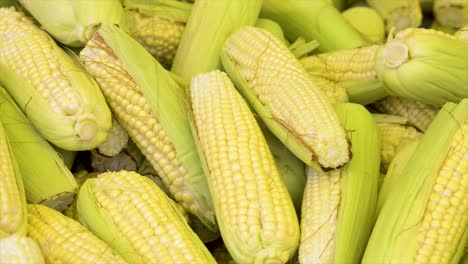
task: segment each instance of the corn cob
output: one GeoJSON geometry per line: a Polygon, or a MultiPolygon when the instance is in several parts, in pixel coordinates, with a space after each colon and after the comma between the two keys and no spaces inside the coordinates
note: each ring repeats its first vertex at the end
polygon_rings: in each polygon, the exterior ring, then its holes
{"type": "Polygon", "coordinates": [[[74,47],[81,47],[85,45],[100,23],[107,23],[118,24],[122,18],[122,7],[119,0],[101,0],[97,1],[81,0],[57,0],[49,1],[45,5],[42,1],[18,0],[25,9],[40,23],[41,27],[53,36],[57,40],[66,45],[74,47]]]}
{"type": "Polygon", "coordinates": [[[44,264],[45,262],[41,250],[38,245],[36,241],[30,238],[20,235],[12,235],[5,238],[0,238],[0,263],[10,264],[44,264]]]}
{"type": "Polygon", "coordinates": [[[419,132],[412,126],[408,125],[408,121],[406,118],[397,116],[382,115],[374,114],[380,133],[381,137],[381,171],[385,173],[397,153],[408,144],[413,141],[417,140],[422,137],[423,133],[419,132]]]}
{"type": "Polygon", "coordinates": [[[323,94],[309,77],[293,54],[276,38],[267,31],[253,27],[247,26],[236,32],[229,38],[221,55],[224,67],[237,86],[270,130],[300,159],[308,165],[317,167],[316,161],[324,168],[334,168],[344,165],[349,159],[349,148],[344,129],[340,124],[333,109],[323,94]]]}
{"type": "Polygon", "coordinates": [[[308,167],[307,174],[307,181],[302,205],[301,224],[301,240],[299,250],[299,263],[358,263],[363,255],[368,238],[371,232],[374,221],[379,176],[380,152],[379,132],[373,117],[363,106],[355,104],[336,104],[335,109],[344,127],[351,133],[352,149],[353,156],[348,164],[341,168],[327,172],[318,172],[308,167]]]}
{"type": "Polygon", "coordinates": [[[184,90],[174,80],[170,75],[143,47],[120,29],[113,25],[103,24],[80,54],[86,68],[97,80],[116,118],[125,129],[160,176],[176,201],[182,205],[184,209],[198,217],[211,230],[216,230],[214,211],[205,177],[198,154],[195,150],[195,143],[190,128],[187,113],[184,90]]]}
{"type": "MultiPolygon", "coordinates": [[[[86,180],[92,178],[96,178],[99,174],[99,172],[95,172],[89,173],[85,170],[81,170],[75,173],[74,172],[74,176],[78,185],[78,191],[86,180]]],[[[76,208],[76,199],[74,199],[72,203],[69,206],[63,213],[64,215],[78,221],[78,216],[76,208]]]]}
{"type": "Polygon", "coordinates": [[[192,79],[190,87],[190,98],[192,109],[193,127],[197,135],[199,149],[205,159],[208,181],[214,204],[217,220],[223,240],[228,250],[235,261],[239,263],[284,263],[294,255],[298,245],[300,232],[298,220],[291,199],[275,165],[272,155],[257,123],[247,104],[237,91],[225,73],[218,71],[198,75],[192,79]]]}
{"type": "Polygon", "coordinates": [[[111,126],[111,118],[110,111],[95,81],[84,71],[75,58],[61,50],[49,36],[33,24],[31,20],[21,13],[9,8],[0,8],[0,80],[19,106],[43,136],[57,146],[69,150],[86,150],[91,149],[104,141],[111,126]]]}
{"type": "Polygon", "coordinates": [[[254,25],[260,11],[262,0],[218,0],[214,1],[208,0],[197,0],[193,6],[192,11],[183,34],[172,66],[171,71],[183,78],[186,82],[190,82],[191,78],[197,74],[214,70],[221,67],[220,53],[227,38],[235,31],[241,27],[247,25],[254,25]]]}
{"type": "Polygon", "coordinates": [[[26,200],[19,168],[18,168],[7,136],[2,122],[0,120],[0,158],[1,162],[0,179],[0,238],[6,237],[13,234],[25,235],[26,231],[26,200]]]}
{"type": "Polygon", "coordinates": [[[386,174],[382,177],[382,181],[383,181],[379,190],[377,208],[377,215],[379,215],[382,208],[388,196],[391,192],[398,191],[398,181],[400,177],[405,177],[407,176],[402,174],[402,171],[407,164],[414,152],[416,148],[420,141],[420,137],[402,147],[396,154],[394,158],[390,164],[386,174]]]}
{"type": "Polygon", "coordinates": [[[463,99],[459,104],[447,103],[441,110],[428,128],[407,164],[402,170],[395,184],[398,188],[387,195],[365,252],[363,263],[457,263],[461,257],[463,250],[468,238],[467,226],[468,222],[468,149],[468,99],[463,99]]]}
{"type": "Polygon", "coordinates": [[[321,54],[303,58],[299,61],[312,78],[322,79],[323,85],[320,85],[322,91],[329,91],[338,90],[330,96],[334,97],[336,102],[346,102],[349,96],[349,101],[363,104],[367,104],[382,98],[386,96],[382,83],[379,79],[375,68],[376,56],[379,48],[378,44],[355,49],[344,50],[321,54]],[[346,93],[348,97],[345,97],[346,93]]]}
{"type": "Polygon", "coordinates": [[[420,26],[422,21],[422,11],[418,0],[395,0],[391,1],[381,0],[367,0],[368,5],[375,9],[384,19],[386,27],[387,32],[389,32],[394,28],[397,32],[407,28],[416,28],[420,26]]]}
{"type": "Polygon", "coordinates": [[[123,4],[125,5],[124,14],[125,21],[122,26],[125,31],[142,45],[166,68],[170,68],[173,60],[192,7],[192,4],[182,2],[175,0],[158,0],[154,1],[140,0],[125,0],[123,4]]]}
{"type": "Polygon", "coordinates": [[[449,26],[455,28],[460,28],[467,24],[468,24],[468,0],[434,0],[433,10],[435,19],[443,26],[449,26]]]}
{"type": "Polygon", "coordinates": [[[78,215],[81,222],[105,241],[129,263],[216,263],[210,253],[192,230],[171,201],[151,180],[134,172],[122,171],[101,173],[98,178],[90,179],[85,182],[80,190],[77,202],[78,215]]]}
{"type": "Polygon", "coordinates": [[[367,43],[373,44],[378,43],[383,43],[385,40],[385,27],[383,19],[375,10],[369,7],[363,6],[357,6],[345,10],[342,14],[345,19],[360,33],[367,43]]]}
{"type": "Polygon", "coordinates": [[[341,14],[331,3],[326,0],[303,1],[289,0],[264,0],[261,12],[261,17],[269,18],[279,23],[285,33],[286,38],[291,41],[301,37],[305,38],[306,41],[317,40],[320,44],[318,50],[321,52],[354,48],[365,45],[367,43],[354,28],[344,18],[341,14]]]}
{"type": "Polygon", "coordinates": [[[28,236],[36,240],[40,247],[47,263],[110,263],[108,264],[126,263],[121,257],[113,252],[109,246],[76,221],[61,214],[61,213],[42,205],[28,204],[28,236]]]}
{"type": "Polygon", "coordinates": [[[42,138],[6,91],[0,86],[0,120],[2,123],[10,141],[11,150],[15,155],[24,186],[27,200],[33,203],[40,203],[49,206],[58,210],[64,210],[72,201],[76,193],[77,184],[70,171],[64,163],[62,159],[51,145],[47,141],[42,138]]]}
{"type": "Polygon", "coordinates": [[[110,157],[115,156],[121,152],[121,151],[127,147],[128,139],[128,135],[124,128],[120,124],[113,116],[112,121],[112,126],[108,134],[106,141],[96,147],[97,151],[101,154],[110,157]]]}
{"type": "Polygon", "coordinates": [[[407,118],[409,124],[424,132],[427,128],[436,115],[439,110],[439,108],[431,105],[425,104],[419,101],[400,97],[388,96],[374,103],[370,107],[377,110],[378,112],[391,115],[396,115],[401,116],[407,118]]]}

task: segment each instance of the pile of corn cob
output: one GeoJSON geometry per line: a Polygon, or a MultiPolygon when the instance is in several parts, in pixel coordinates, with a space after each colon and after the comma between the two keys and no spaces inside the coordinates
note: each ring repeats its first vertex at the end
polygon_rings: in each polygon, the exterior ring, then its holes
{"type": "Polygon", "coordinates": [[[0,263],[434,263],[468,263],[468,1],[452,0],[316,0],[310,1],[288,0],[56,0],[52,1],[0,0],[0,263]]]}

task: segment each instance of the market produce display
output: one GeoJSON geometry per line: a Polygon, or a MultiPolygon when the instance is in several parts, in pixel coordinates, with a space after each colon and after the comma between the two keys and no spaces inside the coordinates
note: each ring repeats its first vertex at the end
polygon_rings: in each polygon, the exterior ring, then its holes
{"type": "Polygon", "coordinates": [[[0,264],[91,263],[110,263],[333,264],[464,264],[468,263],[468,0],[17,0],[0,0],[0,264]]]}

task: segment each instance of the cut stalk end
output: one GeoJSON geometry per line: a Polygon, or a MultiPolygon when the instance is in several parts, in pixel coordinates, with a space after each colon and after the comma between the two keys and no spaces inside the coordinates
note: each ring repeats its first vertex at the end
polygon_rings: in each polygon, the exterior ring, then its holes
{"type": "Polygon", "coordinates": [[[396,68],[400,66],[402,64],[409,59],[408,47],[406,45],[399,41],[394,40],[389,42],[385,45],[385,47],[383,52],[384,58],[384,63],[386,67],[391,68],[396,68]]]}
{"type": "Polygon", "coordinates": [[[81,140],[91,140],[97,135],[98,131],[98,126],[95,120],[88,117],[86,117],[81,119],[76,123],[75,127],[75,131],[81,140]]]}

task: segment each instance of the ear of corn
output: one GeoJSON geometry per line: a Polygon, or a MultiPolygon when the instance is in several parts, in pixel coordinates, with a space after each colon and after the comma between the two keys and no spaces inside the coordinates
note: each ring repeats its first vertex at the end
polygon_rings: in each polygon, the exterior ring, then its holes
{"type": "Polygon", "coordinates": [[[2,122],[0,120],[0,157],[1,161],[0,178],[0,238],[6,237],[13,234],[26,235],[26,203],[25,194],[21,177],[20,171],[16,163],[15,157],[12,151],[11,146],[2,122]]]}
{"type": "Polygon", "coordinates": [[[65,216],[59,212],[41,205],[28,204],[28,236],[34,239],[39,245],[45,258],[47,263],[110,263],[122,264],[126,262],[118,255],[105,243],[76,221],[70,218],[65,216]]]}
{"type": "Polygon", "coordinates": [[[343,127],[341,126],[331,105],[323,94],[309,77],[293,54],[285,47],[283,43],[268,32],[254,27],[247,26],[235,32],[228,40],[222,54],[223,65],[237,87],[269,128],[296,156],[308,165],[319,169],[317,163],[326,168],[334,168],[344,165],[349,159],[349,147],[343,127]]]}
{"type": "Polygon", "coordinates": [[[397,153],[408,144],[413,141],[417,140],[422,137],[423,134],[408,124],[406,118],[395,116],[397,118],[402,118],[404,122],[400,122],[400,120],[390,120],[393,116],[389,117],[385,115],[382,119],[382,115],[378,115],[374,114],[380,133],[381,137],[381,171],[385,173],[397,153]]]}
{"type": "Polygon", "coordinates": [[[12,235],[5,238],[0,238],[0,263],[10,264],[45,264],[44,257],[36,241],[28,237],[21,235],[12,235]]]}
{"type": "Polygon", "coordinates": [[[255,27],[261,28],[268,31],[282,41],[286,46],[290,45],[289,41],[284,37],[284,33],[280,25],[276,22],[270,19],[262,18],[258,18],[255,24],[255,27]]]}
{"type": "Polygon", "coordinates": [[[434,17],[441,25],[445,26],[449,26],[455,28],[460,28],[467,24],[468,24],[468,0],[434,0],[433,7],[434,17]]]}
{"type": "Polygon", "coordinates": [[[33,24],[31,20],[21,13],[9,8],[0,8],[0,80],[22,110],[45,138],[59,147],[69,150],[88,150],[93,148],[104,141],[111,126],[111,118],[110,111],[95,81],[87,74],[79,63],[71,54],[67,54],[56,45],[52,38],[33,24]]]}
{"type": "MultiPolygon", "coordinates": [[[[322,79],[324,84],[320,86],[322,90],[329,91],[333,91],[333,89],[341,89],[342,93],[347,94],[349,101],[362,104],[367,104],[380,99],[386,96],[382,81],[379,80],[375,67],[379,45],[371,45],[360,48],[330,52],[306,57],[301,59],[300,62],[312,78],[322,79]]],[[[332,93],[337,102],[343,102],[346,100],[338,100],[344,96],[336,97],[336,93],[332,93]]]]}
{"type": "Polygon", "coordinates": [[[140,0],[124,0],[124,21],[121,25],[124,30],[141,44],[166,68],[170,68],[173,60],[192,7],[192,4],[182,2],[175,0],[158,0],[154,1],[140,0]]]}
{"type": "Polygon", "coordinates": [[[418,28],[410,28],[396,34],[395,38],[387,42],[378,52],[377,65],[377,72],[380,79],[384,82],[387,93],[391,95],[395,95],[418,100],[427,104],[442,106],[446,102],[458,102],[462,99],[468,97],[468,76],[465,71],[468,67],[468,43],[463,42],[450,35],[435,30],[418,28]]]}
{"type": "Polygon", "coordinates": [[[216,223],[210,195],[207,184],[195,146],[187,115],[187,107],[183,87],[179,86],[165,69],[138,43],[120,29],[113,25],[103,24],[80,54],[86,68],[97,80],[116,118],[125,129],[160,176],[176,201],[182,205],[184,209],[198,217],[209,229],[216,230],[216,223]]]}
{"type": "Polygon", "coordinates": [[[387,32],[390,32],[393,27],[396,31],[400,31],[407,28],[416,28],[420,26],[422,21],[422,12],[421,8],[419,4],[419,0],[394,0],[390,1],[384,0],[367,0],[368,5],[378,11],[380,15],[384,18],[385,23],[387,32]]]}
{"type": "Polygon", "coordinates": [[[396,190],[387,195],[370,239],[362,263],[458,263],[467,239],[466,232],[466,227],[468,223],[468,150],[468,99],[463,99],[459,104],[449,103],[445,104],[427,130],[407,164],[401,171],[396,190]]]}
{"type": "Polygon", "coordinates": [[[408,163],[416,148],[420,141],[420,137],[402,147],[396,154],[394,158],[390,164],[386,173],[383,178],[383,181],[379,190],[378,200],[377,207],[377,216],[379,215],[382,208],[389,194],[395,191],[398,192],[398,180],[402,177],[408,177],[402,173],[403,169],[408,163]]]}
{"type": "Polygon", "coordinates": [[[353,155],[350,161],[342,168],[325,172],[319,172],[309,168],[307,174],[307,183],[304,193],[301,218],[301,240],[299,250],[299,263],[358,263],[362,256],[374,222],[377,199],[380,160],[379,155],[380,149],[379,132],[373,117],[363,106],[355,104],[338,104],[334,106],[342,123],[350,135],[353,155]]]}
{"type": "Polygon", "coordinates": [[[52,146],[39,134],[6,91],[0,86],[0,120],[4,125],[4,129],[8,136],[11,149],[15,156],[22,179],[27,200],[33,203],[41,203],[59,210],[64,210],[72,201],[76,193],[77,187],[76,181],[70,171],[64,163],[62,159],[52,146]]]}
{"type": "Polygon", "coordinates": [[[300,232],[298,220],[291,199],[275,165],[272,155],[258,125],[247,104],[237,91],[225,73],[218,71],[214,71],[204,74],[200,74],[193,78],[190,87],[190,97],[192,109],[193,126],[198,138],[199,148],[205,158],[208,181],[212,195],[218,223],[223,240],[233,259],[238,263],[286,263],[294,254],[298,245],[300,232]]]}
{"type": "Polygon", "coordinates": [[[306,41],[317,40],[320,44],[318,50],[322,52],[329,51],[354,48],[365,45],[367,43],[354,28],[344,18],[341,14],[331,3],[326,0],[300,1],[292,0],[264,0],[261,12],[261,17],[269,18],[279,23],[284,31],[287,39],[292,41],[300,37],[304,37],[306,41]]]}
{"type": "Polygon", "coordinates": [[[214,1],[210,0],[197,0],[193,6],[192,11],[183,34],[172,66],[171,71],[178,75],[188,82],[197,74],[214,70],[221,67],[220,54],[226,39],[235,31],[241,27],[247,25],[254,25],[259,14],[262,2],[261,0],[218,0],[214,1]]]}
{"type": "Polygon", "coordinates": [[[342,14],[345,19],[357,30],[368,43],[380,43],[384,42],[385,38],[385,27],[383,19],[377,12],[376,10],[369,7],[363,6],[357,6],[345,10],[342,14]]]}
{"type": "Polygon", "coordinates": [[[185,220],[167,196],[149,179],[134,172],[120,171],[100,174],[98,178],[89,179],[85,182],[80,190],[77,202],[78,215],[81,222],[105,241],[129,263],[216,263],[204,245],[190,228],[185,220]]]}
{"type": "Polygon", "coordinates": [[[430,105],[426,104],[416,100],[393,96],[388,96],[372,104],[371,107],[381,113],[392,115],[396,115],[400,116],[405,117],[410,125],[414,126],[421,131],[424,132],[432,121],[436,115],[440,108],[430,105]]]}
{"type": "Polygon", "coordinates": [[[40,23],[41,27],[51,34],[54,38],[66,45],[74,47],[83,47],[101,22],[117,24],[122,20],[122,8],[120,0],[101,0],[97,1],[81,0],[49,0],[46,5],[41,1],[18,0],[25,9],[40,23]]]}

